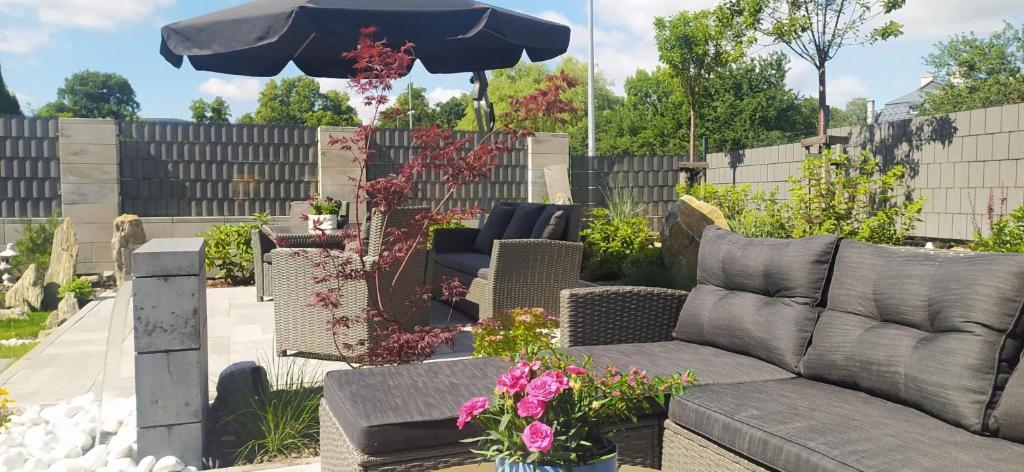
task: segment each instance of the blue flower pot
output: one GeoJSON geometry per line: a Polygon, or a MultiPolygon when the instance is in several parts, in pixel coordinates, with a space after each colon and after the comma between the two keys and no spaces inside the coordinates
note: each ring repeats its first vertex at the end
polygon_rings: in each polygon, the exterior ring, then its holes
{"type": "MultiPolygon", "coordinates": [[[[520,462],[510,462],[500,458],[496,462],[496,472],[568,472],[568,468],[544,465],[529,464],[520,462]]],[[[592,464],[573,467],[572,472],[617,472],[617,454],[606,460],[592,464]]]]}

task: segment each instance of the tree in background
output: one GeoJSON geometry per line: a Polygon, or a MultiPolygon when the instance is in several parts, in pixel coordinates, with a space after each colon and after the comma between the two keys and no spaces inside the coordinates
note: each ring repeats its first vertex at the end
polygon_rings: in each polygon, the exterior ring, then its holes
{"type": "Polygon", "coordinates": [[[850,99],[842,110],[831,106],[830,111],[831,118],[830,123],[830,127],[852,127],[863,126],[867,124],[867,99],[862,97],[850,99]]]}
{"type": "Polygon", "coordinates": [[[457,96],[449,98],[448,100],[434,104],[433,108],[434,120],[439,127],[444,128],[456,128],[465,115],[467,111],[472,105],[472,97],[468,94],[464,93],[457,96]]]}
{"type": "Polygon", "coordinates": [[[707,99],[705,85],[717,74],[743,58],[747,47],[753,40],[753,35],[749,34],[734,14],[724,7],[719,7],[694,12],[682,11],[670,17],[657,17],[654,23],[656,40],[661,60],[678,78],[687,97],[689,116],[689,156],[691,162],[696,160],[696,143],[698,111],[707,99]]]}
{"type": "Polygon", "coordinates": [[[645,156],[664,155],[679,156],[687,154],[689,134],[686,125],[688,120],[687,99],[672,72],[661,66],[651,72],[640,69],[625,81],[625,97],[621,106],[613,110],[607,110],[597,119],[598,151],[599,155],[620,156],[645,156]]]}
{"type": "Polygon", "coordinates": [[[2,75],[2,71],[0,71],[0,115],[17,115],[19,116],[23,114],[19,103],[16,97],[10,92],[6,86],[2,75]]]}
{"type": "Polygon", "coordinates": [[[217,96],[210,102],[200,99],[193,100],[189,108],[194,122],[201,123],[222,124],[230,122],[231,113],[230,107],[222,97],[217,96]]]}
{"type": "Polygon", "coordinates": [[[319,84],[315,79],[305,76],[298,76],[279,80],[271,79],[260,93],[257,110],[253,113],[245,113],[236,122],[244,124],[323,126],[358,126],[361,122],[356,111],[349,103],[349,95],[333,90],[322,92],[319,84]]]}
{"type": "Polygon", "coordinates": [[[43,106],[35,115],[42,117],[66,117],[115,119],[120,120],[137,118],[140,106],[133,88],[126,78],[116,73],[106,73],[86,70],[74,74],[65,80],[64,85],[58,89],[56,100],[43,106]]]}
{"type": "Polygon", "coordinates": [[[795,54],[816,68],[818,75],[818,135],[825,136],[829,125],[829,109],[827,101],[826,76],[826,65],[844,46],[870,44],[902,35],[902,25],[890,20],[863,34],[861,30],[878,19],[903,7],[906,0],[729,0],[730,8],[736,11],[744,11],[747,18],[757,25],[760,32],[775,42],[783,44],[795,54]]]}
{"type": "Polygon", "coordinates": [[[433,110],[427,98],[425,88],[412,87],[412,103],[411,108],[408,87],[396,90],[399,94],[389,106],[381,112],[380,127],[409,128],[409,119],[408,112],[412,109],[414,129],[435,122],[433,110]]]}
{"type": "Polygon", "coordinates": [[[926,95],[924,102],[917,111],[923,114],[938,114],[1024,102],[1024,28],[1016,28],[1008,23],[1002,29],[985,38],[979,38],[973,33],[956,35],[947,41],[936,44],[936,51],[925,58],[925,64],[945,83],[936,90],[926,95]]]}

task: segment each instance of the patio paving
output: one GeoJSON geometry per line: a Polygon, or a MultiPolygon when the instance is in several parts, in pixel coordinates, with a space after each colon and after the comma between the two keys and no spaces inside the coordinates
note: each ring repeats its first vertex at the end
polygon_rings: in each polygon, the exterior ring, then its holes
{"type": "MultiPolygon", "coordinates": [[[[103,398],[129,397],[134,394],[134,352],[130,306],[116,306],[128,303],[127,298],[117,299],[112,293],[89,304],[63,325],[41,341],[31,352],[0,374],[0,386],[8,390],[19,407],[52,404],[91,392],[103,398]]],[[[328,371],[349,368],[343,363],[275,356],[273,336],[273,302],[256,302],[255,287],[208,288],[207,301],[209,361],[209,386],[212,398],[220,372],[233,363],[253,360],[269,369],[283,369],[297,362],[302,369],[308,369],[320,378],[328,371]]],[[[455,348],[437,354],[434,359],[442,360],[469,356],[472,350],[472,333],[464,332],[457,335],[455,348]]],[[[448,311],[443,305],[434,303],[431,310],[432,323],[442,325],[448,321],[448,311]]],[[[469,319],[457,311],[452,320],[456,324],[467,324],[469,319]]]]}

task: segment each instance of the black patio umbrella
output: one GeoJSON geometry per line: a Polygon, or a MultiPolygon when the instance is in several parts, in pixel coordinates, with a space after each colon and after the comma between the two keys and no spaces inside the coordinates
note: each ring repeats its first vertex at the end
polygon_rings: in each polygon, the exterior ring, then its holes
{"type": "Polygon", "coordinates": [[[378,36],[395,46],[414,42],[416,59],[431,73],[474,73],[474,99],[491,115],[486,98],[486,77],[482,71],[512,67],[519,62],[524,52],[534,62],[552,59],[566,53],[570,38],[570,27],[472,0],[258,0],[231,8],[167,25],[162,28],[161,55],[176,67],[180,67],[186,55],[195,69],[238,75],[268,77],[277,75],[291,62],[310,77],[347,78],[351,76],[353,63],[340,57],[341,52],[355,49],[362,27],[378,26],[378,36]]]}

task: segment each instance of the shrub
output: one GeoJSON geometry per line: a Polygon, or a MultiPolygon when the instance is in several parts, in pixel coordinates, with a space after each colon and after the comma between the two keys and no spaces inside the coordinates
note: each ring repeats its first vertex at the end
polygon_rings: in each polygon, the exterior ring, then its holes
{"type": "Polygon", "coordinates": [[[433,247],[433,243],[435,231],[439,229],[466,228],[466,225],[462,223],[462,221],[453,214],[451,218],[435,223],[430,224],[429,227],[427,241],[427,245],[428,249],[433,247]]]}
{"type": "Polygon", "coordinates": [[[732,231],[749,237],[768,238],[788,238],[791,234],[789,208],[786,202],[779,199],[777,189],[752,191],[750,184],[717,186],[703,183],[690,186],[680,186],[676,189],[680,196],[688,195],[715,206],[722,212],[729,224],[732,231]]]}
{"type": "Polygon", "coordinates": [[[658,235],[649,228],[647,217],[640,215],[624,215],[613,218],[609,209],[599,208],[593,210],[592,220],[586,229],[581,231],[581,237],[584,243],[586,265],[585,274],[589,280],[607,280],[619,277],[625,272],[627,259],[632,255],[649,248],[653,248],[658,235]]]}
{"type": "Polygon", "coordinates": [[[316,197],[308,201],[310,208],[310,213],[316,215],[338,215],[341,210],[341,206],[340,202],[330,197],[322,198],[316,197]]]}
{"type": "Polygon", "coordinates": [[[269,219],[269,215],[261,212],[253,216],[252,222],[239,224],[217,225],[211,227],[199,235],[206,240],[206,268],[211,269],[216,269],[223,278],[233,285],[251,284],[254,279],[254,273],[251,231],[266,223],[269,219]]]}
{"type": "Polygon", "coordinates": [[[901,244],[916,226],[923,208],[923,199],[911,200],[900,195],[899,190],[905,187],[906,169],[900,164],[883,171],[879,159],[866,152],[856,155],[827,152],[806,157],[801,167],[801,176],[789,178],[793,227],[792,236],[797,238],[815,234],[830,234],[878,244],[901,244]]]}
{"type": "Polygon", "coordinates": [[[974,233],[975,240],[970,244],[973,250],[981,252],[1024,252],[1024,205],[1018,208],[1008,215],[995,216],[991,203],[989,206],[990,232],[989,236],[983,236],[979,230],[974,233]]]}
{"type": "Polygon", "coordinates": [[[246,441],[236,454],[236,461],[261,463],[296,457],[311,457],[318,454],[319,444],[319,404],[323,396],[323,388],[311,363],[287,361],[272,361],[268,369],[273,389],[263,397],[253,399],[251,406],[227,420],[232,426],[231,430],[246,441]]]}
{"type": "Polygon", "coordinates": [[[15,243],[15,249],[18,253],[10,262],[15,273],[20,275],[32,264],[36,264],[41,273],[46,271],[48,267],[52,248],[54,233],[61,223],[55,211],[42,223],[35,223],[26,217],[21,220],[21,235],[15,243]]]}
{"type": "Polygon", "coordinates": [[[68,293],[73,293],[80,305],[92,298],[92,283],[88,280],[84,278],[78,278],[76,279],[72,279],[61,286],[58,291],[58,297],[62,300],[68,293]]]}
{"type": "Polygon", "coordinates": [[[518,309],[503,313],[490,320],[483,321],[474,327],[474,357],[512,357],[532,348],[543,350],[548,350],[556,348],[554,339],[560,322],[557,318],[548,314],[543,309],[518,309]]]}
{"type": "Polygon", "coordinates": [[[622,285],[676,289],[683,289],[685,284],[680,274],[667,268],[662,255],[661,249],[652,247],[641,251],[629,257],[625,262],[624,275],[621,281],[622,285]]]}

